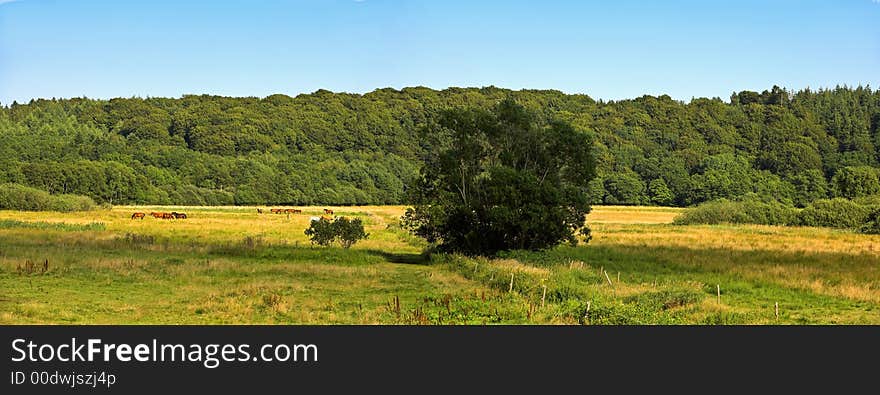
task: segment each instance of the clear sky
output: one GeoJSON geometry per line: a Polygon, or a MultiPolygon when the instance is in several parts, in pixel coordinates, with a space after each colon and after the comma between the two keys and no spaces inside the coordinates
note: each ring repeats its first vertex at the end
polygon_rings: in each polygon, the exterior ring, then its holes
{"type": "Polygon", "coordinates": [[[0,0],[0,103],[24,102],[36,97],[140,97],[207,93],[237,96],[295,95],[322,89],[362,93],[384,87],[426,86],[438,89],[455,86],[556,89],[606,99],[666,94],[681,100],[704,96],[728,98],[732,91],[769,89],[774,84],[794,89],[829,87],[839,84],[880,86],[880,0],[559,1],[375,0],[230,1],[0,0]]]}

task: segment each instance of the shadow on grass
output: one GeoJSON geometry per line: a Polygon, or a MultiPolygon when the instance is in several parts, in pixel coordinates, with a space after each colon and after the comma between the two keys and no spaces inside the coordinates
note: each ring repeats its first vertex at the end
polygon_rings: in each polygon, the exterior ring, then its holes
{"type": "Polygon", "coordinates": [[[368,254],[381,257],[388,262],[402,264],[425,265],[430,264],[430,258],[427,254],[413,253],[393,253],[385,251],[371,249],[366,251],[368,254]]]}

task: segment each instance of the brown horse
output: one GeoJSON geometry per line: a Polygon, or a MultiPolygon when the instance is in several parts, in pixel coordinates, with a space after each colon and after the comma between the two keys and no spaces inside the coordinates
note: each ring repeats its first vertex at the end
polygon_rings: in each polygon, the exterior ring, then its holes
{"type": "Polygon", "coordinates": [[[163,213],[165,212],[161,213],[161,218],[164,219],[173,219],[176,217],[172,214],[170,213],[163,213]]]}
{"type": "Polygon", "coordinates": [[[302,210],[300,209],[294,209],[293,208],[292,213],[297,214],[302,213],[302,210]]]}
{"type": "Polygon", "coordinates": [[[280,214],[284,211],[282,209],[272,208],[274,209],[270,209],[270,212],[274,214],[280,214]]]}
{"type": "Polygon", "coordinates": [[[150,215],[158,219],[158,218],[162,218],[163,214],[164,213],[158,212],[151,212],[150,215]]]}
{"type": "Polygon", "coordinates": [[[176,219],[187,219],[187,215],[185,213],[181,213],[173,212],[170,214],[176,219]]]}
{"type": "Polygon", "coordinates": [[[333,215],[333,210],[329,209],[325,209],[327,208],[323,209],[325,215],[326,214],[333,215]]]}
{"type": "Polygon", "coordinates": [[[141,219],[141,220],[145,217],[145,213],[140,212],[136,212],[131,215],[131,219],[141,219]]]}
{"type": "Polygon", "coordinates": [[[263,214],[263,210],[259,208],[255,209],[257,210],[258,214],[263,214]]]}

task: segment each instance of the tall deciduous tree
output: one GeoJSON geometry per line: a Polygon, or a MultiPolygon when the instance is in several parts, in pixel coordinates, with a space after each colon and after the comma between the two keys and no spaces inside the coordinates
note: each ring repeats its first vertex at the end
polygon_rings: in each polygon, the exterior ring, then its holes
{"type": "Polygon", "coordinates": [[[591,136],[561,121],[545,121],[508,98],[489,111],[478,109],[461,109],[445,111],[434,133],[450,134],[450,144],[437,154],[428,157],[414,194],[415,207],[409,209],[402,222],[417,235],[438,243],[441,250],[476,255],[492,255],[502,250],[521,249],[544,249],[565,241],[576,243],[575,231],[583,228],[586,214],[590,211],[588,185],[595,175],[591,136]]]}

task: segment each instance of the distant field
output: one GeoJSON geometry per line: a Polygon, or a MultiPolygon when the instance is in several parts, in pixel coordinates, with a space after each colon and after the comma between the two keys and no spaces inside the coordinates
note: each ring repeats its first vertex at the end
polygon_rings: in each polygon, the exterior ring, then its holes
{"type": "Polygon", "coordinates": [[[625,224],[657,224],[672,223],[673,219],[682,212],[680,208],[662,207],[619,206],[594,206],[588,217],[589,223],[594,224],[612,223],[625,224]]]}
{"type": "Polygon", "coordinates": [[[321,216],[323,207],[301,207],[303,215],[258,214],[255,207],[124,207],[81,213],[0,211],[0,324],[48,323],[215,324],[254,323],[336,324],[492,324],[496,323],[611,324],[880,324],[880,237],[830,229],[742,225],[694,226],[670,225],[680,209],[647,207],[595,207],[588,218],[594,239],[587,246],[565,246],[542,252],[516,252],[491,260],[442,255],[422,256],[423,243],[396,227],[404,206],[333,207],[335,214],[362,217],[371,236],[351,249],[312,247],[303,233],[311,216],[321,216]],[[128,219],[133,211],[186,211],[188,220],[128,219]]]}

